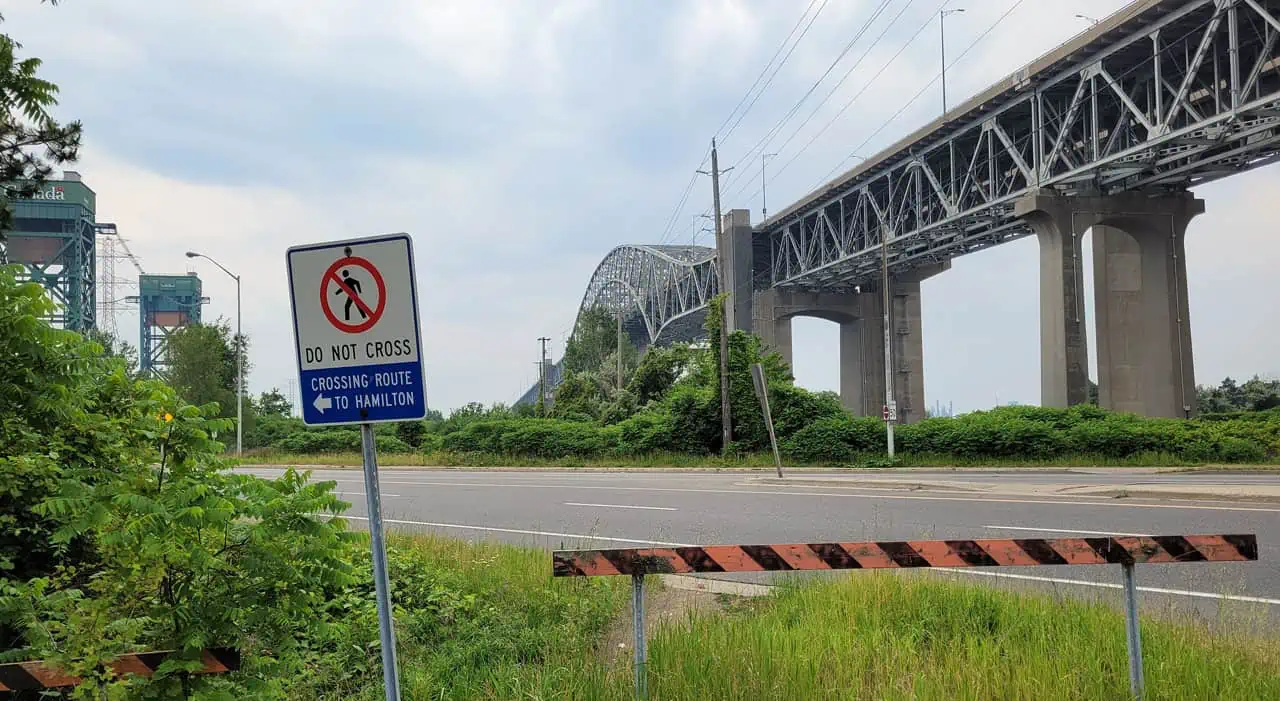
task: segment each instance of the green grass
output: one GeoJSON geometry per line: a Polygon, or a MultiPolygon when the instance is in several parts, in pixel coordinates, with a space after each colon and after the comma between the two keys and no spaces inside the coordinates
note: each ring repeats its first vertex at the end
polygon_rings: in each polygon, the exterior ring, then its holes
{"type": "MultiPolygon", "coordinates": [[[[1107,605],[1016,593],[930,577],[859,571],[848,577],[781,586],[771,598],[732,601],[725,611],[705,611],[665,621],[650,634],[649,697],[666,701],[716,699],[929,699],[944,700],[1033,699],[1102,700],[1127,698],[1128,684],[1123,618],[1107,605]]],[[[628,582],[623,578],[551,579],[546,551],[425,536],[394,536],[391,562],[404,699],[628,699],[633,691],[629,649],[613,656],[601,648],[611,626],[626,616],[628,582]]],[[[1280,640],[1233,632],[1226,638],[1201,625],[1144,618],[1142,632],[1148,699],[1280,699],[1280,640]]],[[[289,681],[290,699],[381,700],[376,621],[368,607],[340,616],[326,653],[289,681]]],[[[663,596],[656,585],[649,596],[663,596]]]]}
{"type": "MultiPolygon", "coordinates": [[[[592,667],[593,651],[627,598],[625,582],[615,579],[580,579],[573,581],[552,581],[549,555],[544,551],[490,543],[475,543],[433,536],[397,536],[389,539],[390,571],[395,606],[402,693],[404,699],[526,699],[529,691],[575,689],[583,696],[591,686],[600,687],[603,670],[592,667]]],[[[375,611],[370,604],[347,609],[349,602],[341,602],[334,627],[305,673],[289,679],[289,698],[298,700],[373,701],[383,699],[375,611]]],[[[355,564],[368,571],[368,551],[363,549],[364,558],[355,564]]],[[[372,598],[366,590],[362,604],[372,598]]],[[[532,698],[560,698],[553,694],[532,698]]]]}
{"type": "MultiPolygon", "coordinates": [[[[634,456],[604,456],[592,458],[572,457],[553,459],[482,453],[454,453],[441,451],[429,453],[393,453],[379,455],[379,464],[386,466],[489,467],[619,467],[705,469],[773,468],[773,456],[769,453],[756,453],[734,456],[705,456],[677,453],[658,453],[634,456]]],[[[1275,469],[1280,466],[1280,460],[1258,465],[1209,465],[1181,460],[1169,454],[1157,453],[1142,453],[1120,459],[1094,455],[1074,455],[1045,460],[989,459],[965,459],[947,455],[919,454],[899,454],[895,467],[1000,467],[1005,468],[1028,467],[1186,467],[1240,470],[1259,469],[1275,469]]],[[[356,467],[362,463],[359,453],[294,455],[264,451],[246,456],[242,462],[246,464],[356,467]]],[[[884,455],[868,456],[862,461],[845,465],[813,464],[809,465],[784,463],[784,467],[887,467],[884,455]]]]}
{"type": "MultiPolygon", "coordinates": [[[[903,577],[888,573],[859,573],[848,579],[785,588],[769,600],[749,602],[727,615],[695,615],[683,625],[663,627],[652,639],[649,682],[652,699],[696,699],[962,699],[1128,699],[1127,657],[1122,616],[1104,605],[1056,600],[919,577],[903,577]]],[[[1280,699],[1280,642],[1214,636],[1204,628],[1143,620],[1142,634],[1148,699],[1280,699]]],[[[613,692],[623,699],[624,690],[615,678],[613,692]]]]}

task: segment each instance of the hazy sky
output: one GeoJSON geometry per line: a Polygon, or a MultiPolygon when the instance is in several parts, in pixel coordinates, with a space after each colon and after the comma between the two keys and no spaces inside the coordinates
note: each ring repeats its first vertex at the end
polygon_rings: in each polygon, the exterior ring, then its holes
{"type": "MultiPolygon", "coordinates": [[[[244,278],[244,325],[252,343],[251,391],[285,386],[296,375],[283,254],[289,245],[402,230],[415,236],[430,402],[445,410],[469,401],[513,401],[534,379],[538,336],[550,335],[558,358],[592,269],[615,244],[695,240],[695,216],[710,205],[710,184],[702,178],[669,232],[665,226],[707,146],[807,7],[823,6],[820,14],[758,101],[722,143],[723,165],[733,165],[791,110],[882,3],[869,0],[598,0],[383,0],[234,0],[179,2],[67,0],[55,8],[32,0],[6,5],[5,29],[45,62],[42,74],[62,86],[60,116],[83,119],[87,136],[79,171],[98,195],[99,221],[115,221],[149,272],[186,272],[185,249],[208,253],[244,278]]],[[[938,0],[894,0],[773,139],[769,200],[775,212],[806,193],[864,142],[867,155],[931,119],[941,108],[937,85],[885,125],[939,71],[938,0]],[[822,100],[868,48],[869,52],[826,102],[822,100]]],[[[1024,240],[955,261],[952,271],[924,283],[926,396],[965,410],[1011,401],[1038,402],[1038,264],[1035,240],[1024,240]]],[[[1267,301],[1280,245],[1274,212],[1280,169],[1268,168],[1202,188],[1209,212],[1192,223],[1187,246],[1197,380],[1280,373],[1280,306],[1267,301]]],[[[958,102],[1087,27],[1075,12],[1100,18],[1124,4],[1121,0],[1025,1],[948,71],[949,98],[958,102]]],[[[793,329],[799,383],[818,390],[838,387],[836,325],[800,318],[793,329]]],[[[947,17],[948,58],[958,58],[1015,0],[955,0],[968,11],[947,17]]],[[[724,207],[760,210],[758,157],[726,176],[724,207]]],[[[203,262],[208,318],[234,315],[234,285],[225,275],[203,262]]],[[[136,313],[117,320],[131,341],[136,334],[136,313]]]]}

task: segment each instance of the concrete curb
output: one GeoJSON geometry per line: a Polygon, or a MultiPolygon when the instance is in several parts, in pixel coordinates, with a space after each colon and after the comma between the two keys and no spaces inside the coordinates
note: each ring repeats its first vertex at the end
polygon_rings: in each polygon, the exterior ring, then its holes
{"type": "MultiPolygon", "coordinates": [[[[1199,473],[1255,475],[1262,474],[1280,474],[1280,468],[1241,469],[1229,467],[1101,467],[1095,466],[1061,467],[1026,466],[1022,467],[911,467],[877,468],[803,467],[783,469],[806,474],[894,475],[901,474],[951,472],[968,475],[977,474],[1033,473],[1042,474],[1134,474],[1199,473]]],[[[536,467],[501,466],[500,467],[379,465],[379,470],[406,470],[450,472],[548,472],[621,473],[734,473],[747,474],[773,472],[773,466],[749,467],[536,467]]],[[[360,465],[335,465],[301,464],[294,465],[245,463],[237,466],[238,469],[285,469],[289,467],[306,470],[361,470],[360,465]]]]}
{"type": "Polygon", "coordinates": [[[889,491],[922,491],[1006,497],[1043,498],[1051,497],[1064,498],[1183,500],[1218,501],[1269,504],[1280,504],[1280,494],[1240,494],[1237,487],[1227,491],[1208,489],[1188,489],[1179,484],[1170,489],[1153,489],[1139,485],[1100,485],[1092,484],[1048,485],[1028,485],[1018,490],[1005,485],[978,482],[971,486],[957,483],[896,480],[819,479],[813,480],[760,477],[741,482],[740,486],[784,486],[835,489],[871,489],[889,491]]]}

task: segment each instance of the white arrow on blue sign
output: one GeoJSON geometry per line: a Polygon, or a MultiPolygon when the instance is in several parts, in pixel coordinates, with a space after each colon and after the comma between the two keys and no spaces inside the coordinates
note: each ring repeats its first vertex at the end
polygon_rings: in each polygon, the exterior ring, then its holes
{"type": "Polygon", "coordinates": [[[417,420],[427,415],[421,351],[415,273],[411,239],[406,233],[292,247],[286,252],[304,421],[307,425],[336,425],[417,420]]]}

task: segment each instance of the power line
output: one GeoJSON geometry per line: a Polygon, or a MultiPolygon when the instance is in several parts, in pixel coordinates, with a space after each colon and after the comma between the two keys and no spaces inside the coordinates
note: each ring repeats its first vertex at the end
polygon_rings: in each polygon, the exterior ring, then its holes
{"type": "Polygon", "coordinates": [[[722,139],[727,138],[728,134],[720,134],[747,100],[768,71],[770,67],[790,41],[810,11],[819,0],[810,0],[808,5],[797,20],[788,34],[780,44],[773,55],[765,65],[753,83],[717,130],[715,136],[722,139]]]}
{"type": "Polygon", "coordinates": [[[739,167],[760,152],[799,110],[806,100],[815,92],[818,87],[853,48],[856,43],[864,35],[871,25],[887,8],[892,0],[884,0],[881,4],[845,46],[823,73],[808,89],[783,117],[776,122],[756,144],[743,154],[733,167],[739,167]]]}
{"type": "MultiPolygon", "coordinates": [[[[819,0],[810,0],[809,4],[746,92],[715,133],[717,138],[727,138],[734,131],[771,83],[778,72],[787,61],[829,0],[822,0],[816,11],[810,17],[809,12],[819,0]],[[780,62],[776,65],[766,81],[755,94],[755,98],[751,98],[753,92],[794,36],[807,16],[810,20],[780,62]],[[739,117],[722,137],[721,133],[733,118],[736,113],[739,117]],[[750,104],[738,112],[750,97],[750,104]]],[[[684,210],[697,179],[697,173],[694,172],[687,183],[677,204],[668,219],[659,242],[660,245],[666,244],[674,235],[676,224],[684,210]]],[[[710,156],[709,149],[701,160],[695,171],[705,167],[710,156]]]]}
{"type": "MultiPolygon", "coordinates": [[[[932,14],[920,27],[862,88],[859,92],[854,95],[801,149],[774,172],[775,179],[792,163],[854,103],[884,72],[915,40],[931,22],[932,14]]],[[[909,1],[881,32],[822,101],[777,150],[781,152],[803,129],[844,82],[881,42],[886,35],[904,14],[910,5],[909,1]]],[[[749,181],[744,181],[743,185],[737,189],[731,197],[735,198],[749,187],[749,181]]],[[[945,5],[948,0],[943,0],[939,7],[945,5]]]]}
{"type": "MultiPolygon", "coordinates": [[[[822,0],[822,3],[810,18],[808,23],[782,59],[774,68],[768,79],[758,92],[744,111],[739,115],[737,120],[726,135],[731,134],[773,81],[776,76],[798,46],[800,42],[808,32],[829,0],[822,0]]],[[[741,161],[734,166],[740,165],[741,161]]]]}

